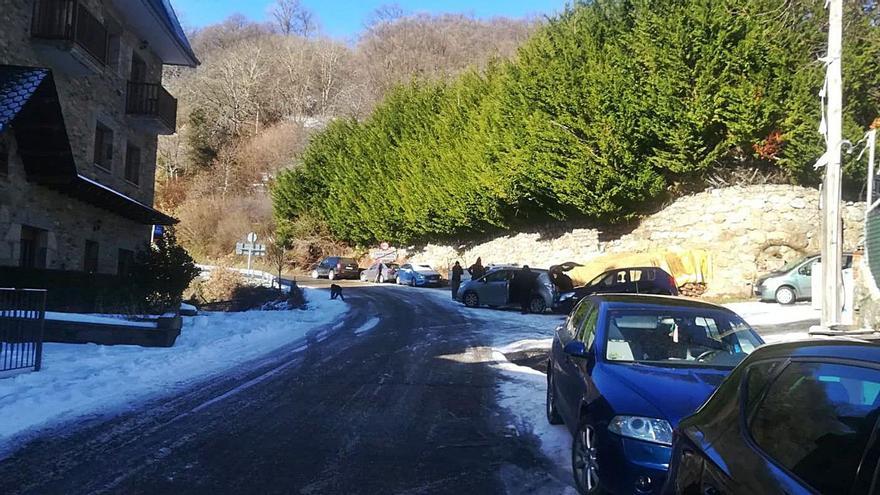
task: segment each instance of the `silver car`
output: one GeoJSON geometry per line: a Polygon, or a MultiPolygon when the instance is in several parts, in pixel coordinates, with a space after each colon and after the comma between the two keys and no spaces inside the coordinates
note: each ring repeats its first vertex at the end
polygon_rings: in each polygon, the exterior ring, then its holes
{"type": "MultiPolygon", "coordinates": [[[[774,301],[784,305],[792,304],[799,300],[812,300],[812,273],[815,263],[820,260],[820,255],[812,255],[789,263],[779,270],[770,273],[758,278],[754,286],[754,295],[759,297],[763,301],[774,301]]],[[[843,253],[842,269],[851,268],[853,258],[851,253],[843,253]]]]}
{"type": "MultiPolygon", "coordinates": [[[[455,299],[470,307],[487,306],[491,308],[514,307],[519,307],[519,301],[510,299],[510,283],[515,273],[521,269],[512,267],[492,268],[487,274],[480,278],[463,282],[455,295],[455,299]]],[[[529,304],[529,310],[533,313],[543,313],[549,308],[553,308],[558,301],[558,292],[550,278],[548,270],[540,269],[531,269],[533,273],[537,274],[537,281],[533,290],[534,292],[529,304]]]]}
{"type": "Polygon", "coordinates": [[[385,262],[375,262],[368,268],[360,273],[360,281],[366,281],[380,283],[392,282],[396,279],[399,268],[399,265],[395,263],[385,262]]]}

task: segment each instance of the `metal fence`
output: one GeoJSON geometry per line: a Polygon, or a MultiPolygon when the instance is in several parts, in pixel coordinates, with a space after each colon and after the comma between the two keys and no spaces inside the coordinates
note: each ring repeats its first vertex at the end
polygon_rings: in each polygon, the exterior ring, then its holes
{"type": "Polygon", "coordinates": [[[0,289],[0,373],[16,370],[29,369],[39,371],[41,366],[44,322],[45,318],[46,290],[14,289],[0,289]]]}

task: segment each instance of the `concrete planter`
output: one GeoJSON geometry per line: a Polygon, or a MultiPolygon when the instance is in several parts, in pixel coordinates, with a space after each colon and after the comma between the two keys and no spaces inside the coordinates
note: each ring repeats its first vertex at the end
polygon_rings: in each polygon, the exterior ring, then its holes
{"type": "Polygon", "coordinates": [[[44,328],[44,342],[69,343],[81,344],[92,343],[103,345],[136,345],[144,347],[172,347],[181,331],[183,319],[179,316],[159,317],[156,327],[135,327],[122,325],[46,320],[44,328]]]}

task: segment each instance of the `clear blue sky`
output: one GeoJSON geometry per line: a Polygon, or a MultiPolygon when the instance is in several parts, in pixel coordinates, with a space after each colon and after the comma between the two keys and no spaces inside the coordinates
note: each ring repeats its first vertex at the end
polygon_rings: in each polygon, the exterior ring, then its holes
{"type": "MultiPolygon", "coordinates": [[[[409,12],[450,13],[460,13],[471,14],[482,18],[500,16],[519,18],[529,15],[549,15],[562,10],[568,2],[567,0],[399,0],[395,2],[386,0],[303,0],[304,4],[317,14],[323,32],[333,37],[350,39],[354,37],[361,31],[365,20],[374,9],[385,4],[396,3],[409,12]]],[[[234,13],[240,13],[251,19],[259,21],[267,20],[267,11],[273,0],[172,0],[172,4],[185,27],[200,27],[221,21],[234,13]]]]}

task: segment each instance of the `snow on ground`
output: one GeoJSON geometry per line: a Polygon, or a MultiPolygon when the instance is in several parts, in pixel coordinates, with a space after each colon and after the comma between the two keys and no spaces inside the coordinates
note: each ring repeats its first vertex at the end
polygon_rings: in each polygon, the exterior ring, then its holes
{"type": "Polygon", "coordinates": [[[425,290],[424,292],[433,296],[436,300],[445,302],[451,310],[456,311],[470,319],[475,319],[485,323],[491,324],[492,331],[486,335],[490,339],[488,344],[497,348],[519,341],[541,339],[548,341],[553,337],[555,330],[565,319],[565,315],[551,314],[521,314],[519,310],[506,309],[476,308],[469,308],[457,301],[452,300],[448,289],[442,290],[425,290]]]}
{"type": "Polygon", "coordinates": [[[354,331],[355,335],[361,335],[368,332],[374,328],[380,323],[380,319],[377,317],[373,317],[370,319],[354,331]]]}
{"type": "Polygon", "coordinates": [[[309,310],[279,311],[255,311],[240,313],[204,313],[199,316],[184,319],[182,332],[173,348],[144,348],[136,346],[107,346],[46,343],[43,352],[43,367],[40,372],[23,374],[0,380],[0,451],[9,444],[12,438],[30,429],[46,427],[52,424],[121,410],[135,402],[166,392],[171,388],[188,386],[197,380],[257,358],[287,344],[303,340],[310,331],[339,320],[348,309],[348,305],[341,301],[329,299],[325,290],[306,290],[309,310]]]}
{"type": "Polygon", "coordinates": [[[115,315],[111,316],[107,315],[103,316],[84,314],[72,313],[50,312],[46,311],[45,316],[45,320],[104,324],[119,326],[123,326],[149,328],[156,328],[156,322],[142,322],[128,321],[121,315],[115,315]]]}
{"type": "Polygon", "coordinates": [[[741,316],[752,326],[763,326],[776,325],[813,320],[819,320],[821,311],[813,308],[810,302],[787,305],[754,301],[749,302],[729,303],[723,305],[741,316]]]}
{"type": "MultiPolygon", "coordinates": [[[[514,418],[515,422],[513,426],[517,432],[525,431],[533,434],[538,438],[542,452],[567,475],[566,481],[571,480],[571,449],[572,437],[564,425],[550,425],[546,418],[545,406],[546,376],[542,373],[531,368],[517,365],[508,361],[502,352],[494,351],[493,356],[496,362],[495,367],[501,371],[502,378],[497,387],[499,405],[508,410],[514,418]]],[[[577,493],[572,486],[562,493],[577,493]]]]}

